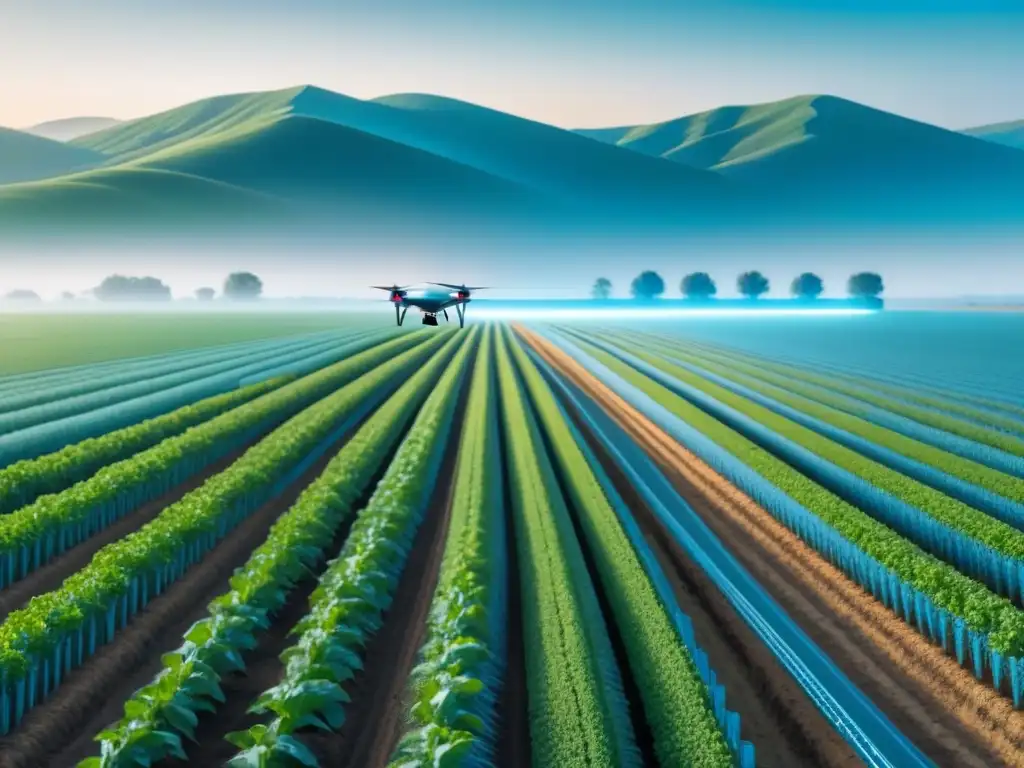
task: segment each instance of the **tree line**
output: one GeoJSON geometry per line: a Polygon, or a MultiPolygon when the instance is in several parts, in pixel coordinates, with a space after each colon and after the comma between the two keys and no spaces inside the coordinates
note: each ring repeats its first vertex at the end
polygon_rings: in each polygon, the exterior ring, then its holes
{"type": "MultiPolygon", "coordinates": [[[[684,297],[695,300],[711,300],[717,293],[717,285],[707,272],[694,272],[685,276],[680,283],[680,292],[684,297]]],[[[861,272],[850,276],[847,282],[847,292],[851,297],[865,299],[877,299],[885,289],[881,275],[870,272],[861,272]]],[[[630,287],[630,293],[634,298],[647,300],[661,297],[665,292],[665,281],[656,271],[644,271],[633,280],[630,287]]],[[[770,281],[757,270],[740,273],[736,280],[736,288],[741,295],[750,299],[756,299],[770,292],[770,281]]],[[[797,299],[810,300],[818,298],[824,291],[824,282],[818,275],[806,272],[794,278],[790,285],[790,294],[797,299]]],[[[612,284],[609,279],[602,277],[596,280],[591,292],[594,299],[607,299],[611,297],[612,284]]]]}
{"type": "MultiPolygon", "coordinates": [[[[91,293],[100,301],[170,301],[172,297],[171,288],[158,278],[149,276],[139,277],[119,275],[115,274],[105,278],[91,293]]],[[[262,294],[263,284],[259,277],[249,272],[236,272],[227,276],[222,287],[222,296],[227,299],[236,300],[256,299],[262,294]]],[[[41,301],[40,297],[35,291],[20,289],[8,292],[3,298],[12,301],[41,301]]],[[[216,289],[208,287],[202,287],[193,292],[199,301],[212,301],[216,296],[216,289]]],[[[61,295],[62,300],[69,301],[76,297],[72,292],[64,291],[61,295]]]]}

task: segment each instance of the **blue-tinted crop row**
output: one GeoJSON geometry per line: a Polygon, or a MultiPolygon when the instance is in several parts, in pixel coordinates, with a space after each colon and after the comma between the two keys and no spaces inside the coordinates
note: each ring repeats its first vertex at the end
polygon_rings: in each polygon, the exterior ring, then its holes
{"type": "Polygon", "coordinates": [[[296,351],[281,350],[259,361],[228,369],[202,378],[187,377],[177,385],[66,417],[43,422],[27,428],[0,435],[0,467],[60,450],[65,446],[114,431],[163,414],[201,399],[230,391],[238,387],[243,379],[248,383],[278,376],[283,366],[292,365],[288,370],[297,375],[338,360],[391,336],[391,331],[359,336],[352,340],[341,338],[323,347],[296,351]]]}
{"type": "Polygon", "coordinates": [[[601,349],[587,346],[575,350],[576,357],[591,372],[804,540],[807,544],[938,645],[952,653],[981,680],[990,669],[997,688],[1006,686],[1018,708],[1024,699],[1024,614],[1014,605],[925,552],[863,512],[817,484],[712,417],[601,349]]]}

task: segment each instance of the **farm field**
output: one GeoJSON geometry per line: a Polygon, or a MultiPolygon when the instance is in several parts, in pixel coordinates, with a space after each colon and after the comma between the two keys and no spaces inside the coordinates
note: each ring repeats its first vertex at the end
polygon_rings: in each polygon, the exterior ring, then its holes
{"type": "MultiPolygon", "coordinates": [[[[193,349],[124,353],[117,360],[0,378],[0,767],[339,766],[343,768],[753,766],[1024,766],[1024,404],[1012,397],[1014,366],[998,345],[972,341],[946,321],[857,318],[764,323],[757,321],[470,325],[423,329],[310,318],[311,326],[274,337],[227,338],[193,349]],[[956,372],[956,354],[970,361],[970,377],[956,372]]],[[[996,317],[988,331],[1013,338],[996,317]]]]}
{"type": "Polygon", "coordinates": [[[0,376],[114,360],[119,358],[156,355],[201,347],[243,342],[331,329],[343,324],[353,324],[352,318],[319,314],[255,313],[197,313],[168,312],[129,315],[77,313],[58,314],[0,313],[0,376]]]}

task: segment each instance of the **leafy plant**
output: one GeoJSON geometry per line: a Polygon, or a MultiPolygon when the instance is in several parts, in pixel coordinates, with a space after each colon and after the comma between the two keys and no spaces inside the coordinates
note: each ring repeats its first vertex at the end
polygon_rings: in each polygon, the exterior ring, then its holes
{"type": "Polygon", "coordinates": [[[280,655],[285,668],[282,680],[257,698],[249,711],[274,715],[269,726],[258,726],[228,736],[234,745],[246,745],[235,761],[246,760],[245,754],[258,747],[259,765],[287,765],[292,759],[290,742],[281,739],[303,728],[334,729],[343,724],[345,696],[340,686],[362,668],[363,649],[382,624],[384,614],[389,607],[431,493],[444,449],[467,362],[475,340],[462,346],[423,405],[397,453],[366,507],[360,512],[338,557],[329,562],[310,598],[310,610],[292,630],[298,640],[280,655]]]}

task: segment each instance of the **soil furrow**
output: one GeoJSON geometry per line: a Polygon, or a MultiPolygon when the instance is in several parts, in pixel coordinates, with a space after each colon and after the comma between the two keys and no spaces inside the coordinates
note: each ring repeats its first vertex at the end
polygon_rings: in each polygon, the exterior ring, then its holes
{"type": "Polygon", "coordinates": [[[180,645],[181,638],[191,625],[208,615],[208,601],[228,590],[231,575],[265,539],[271,526],[318,474],[355,431],[357,425],[345,434],[299,478],[284,491],[245,520],[197,564],[136,616],[111,643],[103,647],[81,667],[73,671],[49,700],[32,710],[17,731],[0,741],[0,768],[37,768],[43,765],[59,768],[71,768],[80,760],[98,752],[94,739],[95,734],[122,716],[124,703],[136,690],[149,683],[161,668],[160,655],[180,645]]]}
{"type": "Polygon", "coordinates": [[[573,362],[552,349],[552,360],[601,404],[609,414],[649,452],[689,504],[741,562],[844,672],[908,737],[940,765],[985,766],[1024,766],[1024,714],[1014,711],[1010,702],[976,679],[825,560],[758,505],[573,362]]]}
{"type": "MultiPolygon", "coordinates": [[[[463,383],[435,486],[393,600],[385,615],[383,625],[368,646],[363,669],[345,689],[352,701],[345,706],[347,718],[338,733],[310,733],[301,736],[322,764],[342,768],[385,768],[407,725],[410,703],[408,680],[426,636],[427,622],[445,549],[455,477],[469,385],[468,378],[463,383]]],[[[465,363],[471,371],[475,354],[465,363]]]]}

